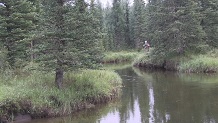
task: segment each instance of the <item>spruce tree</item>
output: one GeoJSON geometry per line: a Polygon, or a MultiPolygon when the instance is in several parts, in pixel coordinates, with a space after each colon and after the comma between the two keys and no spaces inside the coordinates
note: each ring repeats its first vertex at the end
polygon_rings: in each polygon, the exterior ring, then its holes
{"type": "Polygon", "coordinates": [[[208,45],[213,46],[211,47],[216,47],[217,49],[218,45],[218,1],[216,0],[201,0],[201,4],[203,19],[201,23],[201,26],[202,24],[204,30],[206,33],[206,39],[205,39],[208,45]]]}
{"type": "Polygon", "coordinates": [[[8,51],[7,56],[7,60],[10,65],[10,66],[14,67],[15,65],[16,60],[21,59],[21,60],[28,59],[27,50],[29,50],[30,44],[30,40],[29,40],[32,34],[31,32],[36,29],[36,14],[37,16],[36,9],[36,3],[35,5],[36,0],[0,0],[0,29],[1,27],[0,34],[0,41],[8,51]]]}
{"type": "Polygon", "coordinates": [[[112,18],[113,20],[112,15],[112,10],[108,2],[106,5],[106,7],[103,12],[103,21],[104,19],[103,24],[103,44],[105,48],[106,51],[113,50],[115,50],[113,36],[113,23],[112,18]]]}
{"type": "Polygon", "coordinates": [[[204,43],[203,39],[205,35],[205,34],[200,24],[201,20],[201,16],[198,2],[193,0],[178,1],[174,0],[160,1],[156,1],[152,0],[149,4],[149,9],[150,13],[149,14],[148,23],[147,27],[150,32],[149,31],[149,36],[153,43],[155,47],[155,51],[154,56],[159,59],[164,59],[175,56],[179,55],[183,55],[186,53],[195,53],[201,51],[201,47],[204,43]]]}
{"type": "Polygon", "coordinates": [[[78,50],[79,65],[78,63],[77,66],[81,67],[86,67],[93,68],[97,66],[100,61],[101,57],[101,53],[103,49],[101,29],[101,22],[100,17],[99,19],[100,14],[96,14],[96,10],[97,12],[98,10],[97,6],[93,5],[89,10],[88,8],[88,4],[83,0],[77,0],[75,4],[75,6],[71,11],[68,16],[71,19],[67,19],[70,25],[69,26],[68,34],[73,39],[71,43],[74,43],[70,45],[74,46],[74,48],[78,50]]]}
{"type": "Polygon", "coordinates": [[[138,50],[142,48],[143,43],[145,39],[141,36],[144,35],[145,31],[144,27],[143,29],[144,24],[143,26],[145,19],[145,15],[144,17],[145,11],[145,5],[143,0],[134,0],[133,8],[132,13],[132,25],[131,23],[132,27],[133,39],[135,46],[138,50]]]}
{"type": "Polygon", "coordinates": [[[113,34],[114,46],[116,50],[120,50],[125,44],[125,21],[124,14],[123,10],[121,6],[121,0],[113,0],[112,13],[112,24],[113,34]]]}
{"type": "Polygon", "coordinates": [[[130,31],[130,11],[129,0],[124,0],[123,3],[124,14],[125,26],[125,35],[124,33],[126,48],[129,48],[127,49],[132,48],[133,48],[133,43],[131,42],[130,31]]]}
{"type": "Polygon", "coordinates": [[[63,84],[64,72],[68,70],[75,70],[78,68],[85,68],[83,67],[95,68],[100,61],[101,57],[101,44],[99,40],[99,28],[95,28],[96,26],[96,22],[94,17],[91,13],[87,6],[87,3],[83,0],[78,0],[74,1],[74,5],[72,7],[71,1],[63,0],[45,0],[43,2],[44,18],[42,22],[44,30],[42,37],[42,42],[38,43],[37,47],[38,53],[38,59],[44,68],[55,70],[56,75],[55,76],[55,82],[58,88],[62,88],[63,84]]]}
{"type": "Polygon", "coordinates": [[[129,9],[130,9],[128,0],[114,0],[113,3],[112,7],[109,6],[109,2],[107,5],[105,9],[104,10],[104,24],[103,28],[104,32],[104,45],[107,51],[108,50],[122,50],[132,48],[132,44],[130,36],[130,14],[129,9]]]}

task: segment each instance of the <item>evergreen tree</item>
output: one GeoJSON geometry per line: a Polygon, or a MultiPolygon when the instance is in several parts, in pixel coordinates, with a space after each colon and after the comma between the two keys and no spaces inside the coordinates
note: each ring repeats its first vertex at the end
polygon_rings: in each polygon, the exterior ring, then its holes
{"type": "Polygon", "coordinates": [[[97,19],[96,22],[98,21],[99,26],[102,30],[103,26],[103,20],[104,22],[103,17],[103,12],[102,3],[98,0],[96,1],[96,5],[95,2],[95,0],[91,0],[91,9],[90,7],[91,11],[91,12],[96,19],[97,19]]]}
{"type": "Polygon", "coordinates": [[[27,49],[28,51],[30,46],[30,42],[28,39],[32,36],[31,32],[36,28],[36,14],[37,16],[36,9],[36,0],[0,0],[0,30],[0,41],[8,51],[7,56],[7,61],[9,62],[10,66],[14,67],[16,59],[26,59],[28,58],[27,51],[27,49]]]}
{"type": "Polygon", "coordinates": [[[204,44],[203,39],[205,35],[203,30],[200,24],[201,20],[201,15],[199,9],[199,5],[197,1],[192,0],[178,1],[174,0],[160,1],[152,0],[149,4],[149,9],[150,11],[148,21],[148,25],[147,27],[150,32],[149,31],[149,36],[155,46],[155,51],[154,56],[158,56],[156,58],[161,59],[159,58],[166,59],[164,58],[175,56],[180,54],[184,54],[186,52],[198,52],[202,49],[198,46],[200,46],[204,44]]]}
{"type": "Polygon", "coordinates": [[[204,30],[206,33],[206,37],[205,41],[206,40],[208,45],[212,46],[217,48],[218,46],[218,1],[216,0],[201,0],[201,5],[202,9],[203,19],[201,25],[202,25],[204,30]]]}
{"type": "Polygon", "coordinates": [[[74,48],[78,50],[79,65],[78,63],[76,67],[84,67],[95,68],[98,64],[100,61],[101,57],[101,53],[103,49],[101,29],[101,21],[98,15],[100,15],[101,14],[96,14],[96,10],[97,12],[98,10],[97,6],[91,6],[90,10],[89,8],[88,10],[87,4],[83,1],[85,0],[77,0],[75,4],[76,5],[71,11],[68,16],[71,19],[67,19],[70,25],[69,26],[69,31],[68,29],[69,34],[72,38],[73,39],[71,43],[74,43],[70,45],[74,46],[74,48]]]}
{"type": "Polygon", "coordinates": [[[133,45],[131,41],[130,34],[130,13],[129,0],[124,0],[123,5],[125,6],[123,8],[124,12],[125,26],[125,35],[124,33],[126,47],[129,48],[133,48],[133,45]]]}
{"type": "Polygon", "coordinates": [[[124,14],[123,10],[121,6],[121,0],[115,0],[113,1],[112,14],[112,18],[113,34],[114,46],[116,50],[120,50],[125,44],[125,21],[124,14]]]}
{"type": "Polygon", "coordinates": [[[104,35],[103,39],[104,39],[103,43],[106,51],[110,50],[114,50],[115,49],[114,45],[113,34],[113,30],[112,11],[111,7],[109,6],[109,2],[108,4],[107,2],[106,7],[103,12],[104,17],[103,20],[104,20],[103,23],[103,30],[104,34],[103,37],[104,35]]]}
{"type": "Polygon", "coordinates": [[[114,0],[113,3],[112,7],[109,6],[109,2],[107,5],[105,9],[104,10],[104,45],[107,51],[108,50],[122,50],[128,48],[132,48],[132,44],[130,36],[130,20],[129,13],[130,15],[129,8],[129,1],[127,0],[114,0]]]}
{"type": "Polygon", "coordinates": [[[38,58],[42,64],[46,68],[53,68],[56,74],[55,81],[58,88],[61,88],[63,83],[64,71],[70,70],[74,70],[78,68],[86,67],[93,68],[100,62],[101,47],[101,43],[99,40],[99,28],[95,26],[97,23],[94,17],[91,13],[87,7],[87,5],[84,0],[75,0],[73,7],[71,1],[63,0],[47,0],[43,1],[44,19],[43,24],[44,22],[44,30],[42,39],[43,41],[39,43],[37,48],[40,54],[38,58]]]}
{"type": "Polygon", "coordinates": [[[91,0],[90,11],[90,15],[89,15],[91,19],[92,20],[90,24],[92,31],[92,32],[95,32],[95,34],[93,33],[93,38],[94,36],[97,43],[98,41],[99,45],[96,46],[100,46],[102,50],[103,48],[104,50],[103,46],[104,48],[103,41],[103,20],[104,22],[103,17],[103,9],[101,4],[99,0],[96,1],[97,3],[95,4],[95,0],[91,0]]]}
{"type": "Polygon", "coordinates": [[[141,36],[144,35],[145,31],[145,30],[143,26],[145,25],[143,25],[145,21],[145,5],[143,0],[134,0],[132,15],[132,25],[131,23],[132,27],[133,39],[135,46],[135,48],[140,49],[141,49],[144,41],[145,40],[144,37],[141,36]]]}

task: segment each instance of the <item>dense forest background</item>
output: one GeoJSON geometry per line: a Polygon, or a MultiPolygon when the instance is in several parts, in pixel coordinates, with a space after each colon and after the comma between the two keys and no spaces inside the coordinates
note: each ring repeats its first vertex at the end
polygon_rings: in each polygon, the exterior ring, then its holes
{"type": "Polygon", "coordinates": [[[109,51],[132,50],[141,50],[144,41],[146,40],[151,44],[153,57],[160,59],[164,59],[175,56],[181,55],[201,53],[205,53],[211,49],[218,47],[218,1],[216,0],[149,0],[146,5],[143,0],[135,0],[131,7],[128,0],[113,0],[112,6],[108,5],[104,9],[99,1],[92,0],[88,3],[83,0],[0,0],[0,66],[2,70],[6,68],[22,68],[31,63],[37,63],[45,70],[54,70],[56,74],[55,81],[60,88],[63,80],[64,71],[71,70],[75,70],[79,68],[96,68],[101,61],[104,52],[109,51]]]}
{"type": "Polygon", "coordinates": [[[112,7],[107,6],[104,10],[103,14],[104,20],[104,38],[103,38],[105,50],[136,49],[140,50],[145,40],[149,41],[154,49],[153,55],[157,56],[159,59],[168,57],[172,56],[183,55],[186,53],[204,53],[212,47],[217,49],[218,43],[218,1],[214,0],[185,0],[181,1],[173,0],[149,0],[147,5],[143,0],[134,0],[133,6],[130,6],[128,0],[114,0],[112,7]]]}

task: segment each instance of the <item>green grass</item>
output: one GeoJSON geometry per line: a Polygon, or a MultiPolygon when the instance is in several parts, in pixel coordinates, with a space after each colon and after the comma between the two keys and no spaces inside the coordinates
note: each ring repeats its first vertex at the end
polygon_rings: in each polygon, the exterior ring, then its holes
{"type": "Polygon", "coordinates": [[[106,52],[104,55],[104,57],[102,61],[104,63],[116,63],[128,61],[132,61],[138,54],[138,52],[131,52],[125,51],[121,51],[119,52],[106,52]]]}
{"type": "Polygon", "coordinates": [[[135,65],[139,64],[139,63],[143,64],[147,63],[151,63],[151,60],[149,59],[149,55],[142,52],[140,52],[134,60],[132,64],[135,65]]]}
{"type": "Polygon", "coordinates": [[[218,50],[212,50],[208,52],[209,53],[198,55],[192,55],[180,56],[176,56],[172,58],[168,59],[165,60],[166,62],[164,63],[164,59],[163,61],[159,60],[152,60],[152,56],[151,52],[145,53],[141,52],[140,55],[139,53],[133,62],[134,67],[135,66],[145,67],[164,66],[162,65],[165,64],[164,69],[165,68],[171,70],[177,70],[183,72],[196,72],[203,73],[214,72],[218,72],[218,50]]]}
{"type": "Polygon", "coordinates": [[[217,72],[218,70],[218,59],[217,57],[213,57],[208,55],[198,55],[196,56],[192,56],[190,60],[186,60],[181,62],[178,68],[180,70],[178,71],[189,72],[217,72]]]}
{"type": "MultiPolygon", "coordinates": [[[[65,74],[64,83],[64,87],[61,89],[57,89],[54,83],[54,73],[50,73],[38,72],[36,71],[30,74],[26,74],[22,73],[22,74],[18,76],[14,72],[8,71],[6,75],[6,73],[1,74],[0,79],[0,108],[9,105],[6,103],[11,102],[17,104],[17,111],[22,106],[18,105],[23,101],[31,101],[31,109],[30,114],[35,114],[40,115],[40,111],[43,109],[49,109],[51,115],[61,115],[68,114],[80,106],[89,103],[98,103],[107,100],[111,99],[112,96],[118,96],[122,81],[118,74],[112,71],[100,70],[82,70],[77,72],[69,72],[65,74]],[[61,105],[57,104],[58,101],[61,105]]],[[[3,113],[1,111],[0,116],[0,120],[3,113]]]]}
{"type": "Polygon", "coordinates": [[[149,49],[151,50],[148,52],[143,52],[145,51],[138,53],[138,54],[134,60],[133,59],[132,65],[135,66],[151,66],[149,65],[154,66],[152,65],[157,66],[162,66],[163,62],[163,60],[153,60],[152,57],[153,59],[152,54],[153,49],[149,49]]]}

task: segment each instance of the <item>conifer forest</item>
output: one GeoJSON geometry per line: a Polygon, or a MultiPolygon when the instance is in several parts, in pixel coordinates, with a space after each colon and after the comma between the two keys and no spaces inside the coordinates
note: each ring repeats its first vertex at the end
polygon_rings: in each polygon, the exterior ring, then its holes
{"type": "Polygon", "coordinates": [[[142,0],[134,0],[131,6],[129,0],[113,0],[112,5],[107,4],[104,8],[99,0],[92,0],[88,1],[80,0],[0,0],[0,58],[0,67],[3,69],[9,67],[13,69],[23,67],[32,62],[41,64],[43,70],[52,70],[56,71],[56,84],[60,88],[64,71],[73,70],[80,68],[93,68],[97,67],[101,61],[103,52],[110,51],[133,50],[141,50],[145,40],[148,41],[153,49],[153,57],[160,59],[165,59],[169,57],[187,54],[204,53],[213,48],[218,48],[218,1],[216,0],[148,0],[146,3],[142,0]]]}
{"type": "MultiPolygon", "coordinates": [[[[193,80],[183,74],[175,75],[174,73],[168,74],[158,73],[147,71],[143,73],[139,68],[160,70],[159,68],[169,71],[177,71],[183,73],[218,73],[218,0],[112,0],[106,4],[101,0],[0,0],[0,123],[7,123],[11,121],[16,120],[18,116],[26,114],[32,118],[41,118],[67,115],[80,110],[95,107],[96,104],[105,103],[120,97],[121,90],[123,90],[123,105],[118,105],[122,108],[118,114],[125,116],[131,116],[124,113],[128,106],[134,106],[134,103],[128,104],[136,98],[139,99],[140,111],[142,112],[146,110],[151,113],[145,115],[145,119],[141,118],[141,122],[145,122],[146,117],[150,115],[160,117],[162,112],[152,115],[162,109],[159,106],[163,105],[164,112],[165,105],[171,105],[171,97],[175,97],[176,101],[176,105],[183,101],[188,102],[187,105],[190,106],[189,97],[182,97],[188,95],[184,93],[182,89],[193,89],[186,86],[188,82],[186,84],[177,82],[193,80]],[[129,68],[119,72],[115,71],[112,66],[106,67],[109,62],[113,64],[130,61],[129,68]],[[138,97],[132,97],[140,93],[136,86],[144,93],[138,97]],[[161,97],[159,101],[154,103],[159,97],[161,97]],[[158,82],[163,79],[167,82],[158,82]],[[132,76],[132,79],[124,78],[132,76]],[[149,96],[144,98],[145,93],[149,96]],[[165,90],[161,91],[163,85],[165,90]],[[166,99],[169,94],[173,94],[166,99]],[[181,99],[177,99],[180,95],[181,99]]],[[[209,107],[209,102],[205,101],[207,95],[205,94],[205,98],[201,98],[203,103],[197,103],[202,110],[200,114],[209,107]],[[203,107],[199,104],[204,104],[207,106],[203,107]]],[[[217,79],[211,79],[215,76],[208,76],[199,80],[202,81],[209,78],[216,84],[217,79]]],[[[202,96],[203,85],[198,91],[200,96],[193,96],[192,100],[202,96]]],[[[209,92],[211,86],[207,86],[205,93],[209,92]]],[[[166,116],[170,116],[170,114],[163,114],[166,121],[167,122],[166,116]]],[[[196,91],[191,90],[190,93],[194,95],[196,91]]],[[[213,107],[218,103],[211,103],[213,107]]],[[[175,112],[171,113],[172,118],[175,112]]],[[[214,97],[214,92],[210,98],[214,97]]],[[[181,109],[184,114],[185,110],[181,109]]]]}

